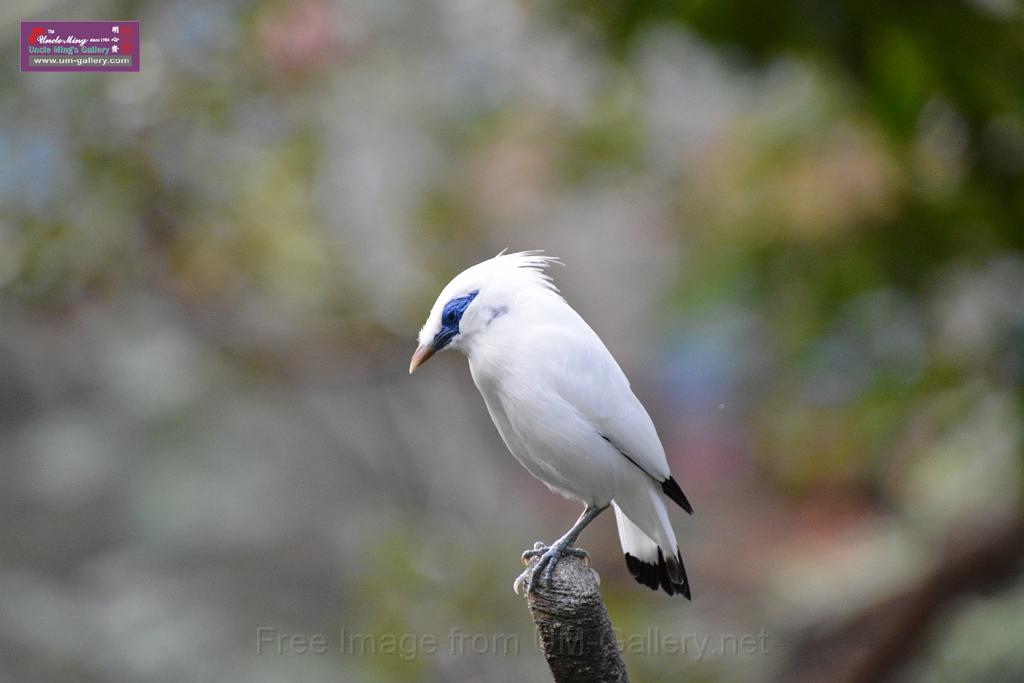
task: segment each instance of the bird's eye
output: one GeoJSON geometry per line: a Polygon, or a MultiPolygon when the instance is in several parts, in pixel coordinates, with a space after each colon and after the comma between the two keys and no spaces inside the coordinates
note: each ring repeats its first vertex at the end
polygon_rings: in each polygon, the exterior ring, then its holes
{"type": "Polygon", "coordinates": [[[456,312],[453,308],[445,313],[445,322],[450,325],[454,324],[456,321],[456,312]]]}

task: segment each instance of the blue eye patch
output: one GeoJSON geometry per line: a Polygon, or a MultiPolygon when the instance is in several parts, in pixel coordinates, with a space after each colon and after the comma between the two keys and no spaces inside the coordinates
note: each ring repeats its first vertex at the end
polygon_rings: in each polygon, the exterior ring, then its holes
{"type": "Polygon", "coordinates": [[[466,295],[450,300],[444,307],[441,317],[442,327],[435,337],[433,343],[434,348],[439,350],[447,345],[459,332],[459,325],[464,312],[477,295],[479,290],[475,290],[466,295]]]}

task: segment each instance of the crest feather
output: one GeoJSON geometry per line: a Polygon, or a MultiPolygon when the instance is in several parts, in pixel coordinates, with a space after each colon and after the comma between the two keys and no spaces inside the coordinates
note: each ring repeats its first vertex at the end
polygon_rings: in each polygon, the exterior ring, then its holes
{"type": "Polygon", "coordinates": [[[545,255],[543,250],[529,250],[508,254],[504,248],[499,254],[494,257],[493,261],[502,265],[508,264],[523,271],[543,287],[557,294],[558,290],[546,269],[552,264],[565,265],[558,257],[545,255]]]}

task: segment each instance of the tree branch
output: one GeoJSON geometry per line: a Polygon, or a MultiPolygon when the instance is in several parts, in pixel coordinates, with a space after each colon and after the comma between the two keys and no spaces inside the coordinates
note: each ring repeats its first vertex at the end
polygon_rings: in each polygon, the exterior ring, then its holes
{"type": "Polygon", "coordinates": [[[997,590],[1016,580],[1024,566],[1024,521],[1016,521],[977,537],[974,542],[951,553],[914,588],[862,609],[838,626],[826,632],[810,636],[798,647],[787,680],[868,683],[893,679],[922,648],[936,624],[940,624],[959,599],[967,595],[997,590]]]}
{"type": "MultiPolygon", "coordinates": [[[[528,594],[527,602],[540,638],[545,656],[556,683],[629,682],[625,666],[599,591],[595,575],[583,559],[565,555],[557,562],[551,585],[538,580],[538,586],[528,594]]],[[[532,568],[540,560],[533,558],[527,567],[532,568]]]]}

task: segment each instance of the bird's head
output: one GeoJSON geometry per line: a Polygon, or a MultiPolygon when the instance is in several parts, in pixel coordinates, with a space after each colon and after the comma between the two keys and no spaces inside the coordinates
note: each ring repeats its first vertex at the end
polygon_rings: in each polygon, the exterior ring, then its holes
{"type": "Polygon", "coordinates": [[[410,362],[410,374],[437,352],[452,347],[466,352],[472,342],[496,331],[501,326],[494,324],[500,319],[515,312],[529,301],[532,295],[560,298],[545,269],[550,264],[559,260],[555,257],[545,256],[539,251],[526,251],[510,254],[501,253],[493,258],[473,266],[458,275],[442,290],[418,336],[419,345],[410,362]]]}

